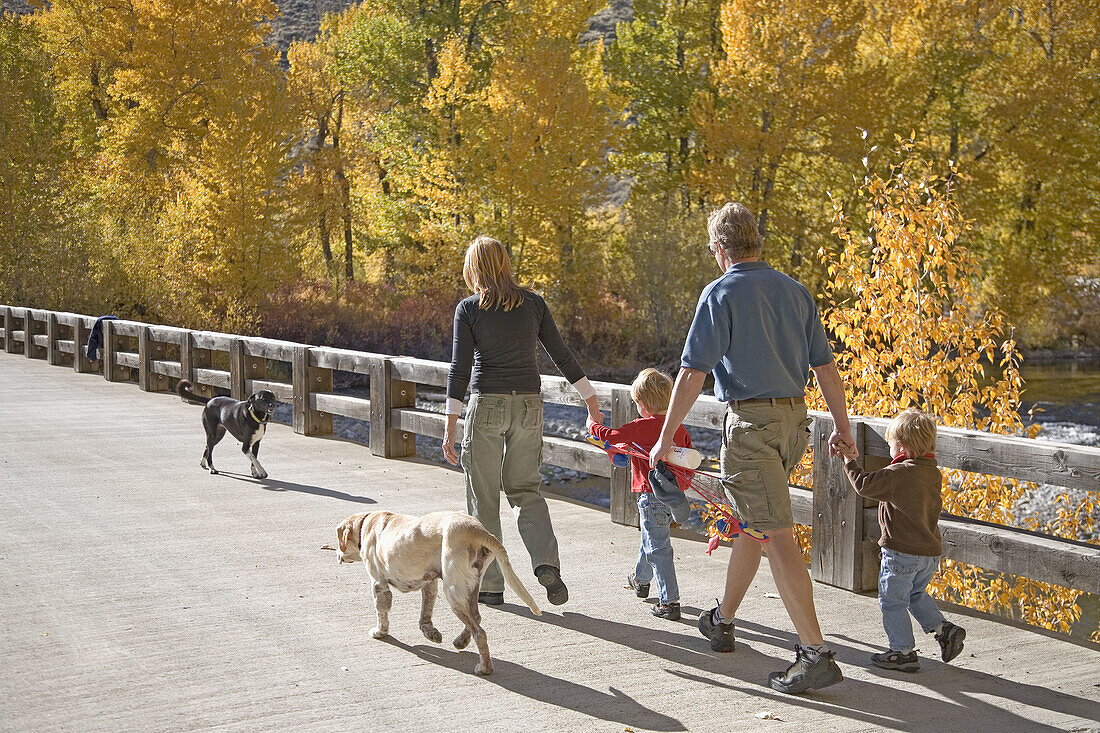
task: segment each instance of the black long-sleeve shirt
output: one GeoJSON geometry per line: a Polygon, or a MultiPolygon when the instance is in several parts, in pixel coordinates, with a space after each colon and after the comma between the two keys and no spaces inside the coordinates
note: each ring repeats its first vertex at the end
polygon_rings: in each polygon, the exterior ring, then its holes
{"type": "Polygon", "coordinates": [[[479,298],[476,294],[461,301],[455,309],[452,359],[448,377],[447,397],[462,400],[468,387],[473,391],[483,393],[540,392],[541,380],[536,361],[539,342],[570,384],[578,381],[586,376],[575,356],[563,341],[547,305],[539,295],[524,290],[525,298],[522,304],[508,311],[499,307],[487,310],[479,308],[479,298]]]}

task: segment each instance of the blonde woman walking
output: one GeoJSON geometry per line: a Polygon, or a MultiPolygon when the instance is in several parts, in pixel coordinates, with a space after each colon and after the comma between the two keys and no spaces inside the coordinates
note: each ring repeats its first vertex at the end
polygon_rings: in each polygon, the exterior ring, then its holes
{"type": "MultiPolygon", "coordinates": [[[[540,344],[587,404],[589,419],[602,424],[595,393],[572,351],[565,345],[543,298],[517,284],[506,247],[495,239],[481,235],[466,250],[463,271],[464,281],[474,294],[460,302],[455,309],[453,351],[447,387],[446,426],[442,446],[446,460],[456,466],[460,461],[455,449],[455,429],[467,388],[471,391],[461,449],[461,463],[464,470],[468,510],[495,536],[501,539],[500,496],[502,489],[516,517],[519,534],[531,557],[533,571],[553,605],[565,604],[569,593],[561,578],[558,548],[546,502],[540,491],[541,479],[543,412],[540,375],[535,362],[540,344]]],[[[494,561],[484,574],[478,601],[496,606],[503,602],[504,578],[494,561]]]]}

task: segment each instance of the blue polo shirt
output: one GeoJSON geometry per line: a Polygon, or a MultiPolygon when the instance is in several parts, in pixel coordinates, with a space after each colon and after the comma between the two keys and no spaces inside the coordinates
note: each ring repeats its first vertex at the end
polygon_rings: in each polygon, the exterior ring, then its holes
{"type": "Polygon", "coordinates": [[[736,263],[703,290],[686,340],[681,366],[714,374],[716,399],[725,401],[765,397],[795,397],[804,395],[811,367],[823,366],[833,361],[833,354],[812,296],[801,283],[773,269],[764,260],[736,263]]]}

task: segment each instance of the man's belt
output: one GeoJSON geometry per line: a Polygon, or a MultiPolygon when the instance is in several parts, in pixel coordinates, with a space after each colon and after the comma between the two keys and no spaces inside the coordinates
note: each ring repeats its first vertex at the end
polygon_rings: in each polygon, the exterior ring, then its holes
{"type": "Polygon", "coordinates": [[[800,405],[805,403],[804,397],[797,397],[765,398],[752,398],[740,400],[730,400],[727,404],[731,407],[735,408],[742,405],[768,403],[774,405],[787,405],[791,406],[800,405]]]}

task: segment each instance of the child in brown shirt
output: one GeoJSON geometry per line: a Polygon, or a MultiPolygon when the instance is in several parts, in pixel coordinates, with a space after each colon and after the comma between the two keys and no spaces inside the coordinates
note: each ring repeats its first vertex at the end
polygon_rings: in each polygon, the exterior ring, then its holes
{"type": "Polygon", "coordinates": [[[926,633],[934,633],[944,662],[954,659],[962,650],[966,630],[946,620],[925,588],[938,568],[942,547],[937,520],[942,509],[941,494],[942,477],[935,460],[936,423],[930,415],[911,409],[898,414],[885,431],[893,462],[878,471],[864,472],[855,460],[847,460],[845,470],[857,494],[879,500],[881,563],[879,583],[879,600],[890,648],[887,652],[871,655],[874,666],[910,672],[920,670],[909,616],[910,612],[926,633]]]}

